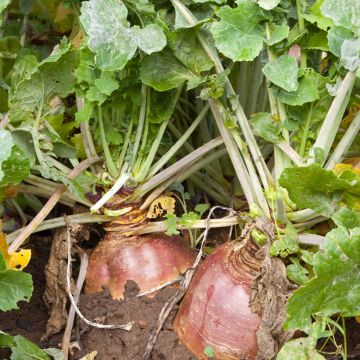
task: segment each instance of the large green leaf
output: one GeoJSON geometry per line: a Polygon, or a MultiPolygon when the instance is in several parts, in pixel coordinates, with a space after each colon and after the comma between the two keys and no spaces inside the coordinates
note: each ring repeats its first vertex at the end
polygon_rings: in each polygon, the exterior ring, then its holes
{"type": "Polygon", "coordinates": [[[127,18],[128,12],[126,7],[121,0],[109,0],[105,1],[99,0],[89,0],[82,3],[80,20],[88,36],[88,44],[90,49],[96,54],[95,59],[97,66],[103,70],[120,70],[124,68],[127,63],[135,54],[138,48],[148,54],[162,50],[166,44],[166,38],[162,28],[155,24],[151,24],[142,29],[137,26],[130,27],[127,18]]]}
{"type": "Polygon", "coordinates": [[[15,345],[11,349],[12,351],[11,360],[51,360],[50,356],[44,351],[42,350],[36,345],[24,337],[20,336],[15,336],[14,339],[15,345]]]}
{"type": "Polygon", "coordinates": [[[290,168],[284,170],[279,180],[279,184],[288,190],[289,195],[292,201],[300,208],[310,208],[319,213],[330,217],[334,212],[338,206],[337,202],[341,199],[341,194],[352,189],[351,182],[337,177],[333,172],[322,168],[318,164],[314,164],[308,167],[290,168]]]}
{"type": "Polygon", "coordinates": [[[289,34],[289,27],[287,24],[279,25],[270,23],[269,26],[271,33],[269,38],[265,40],[267,44],[271,46],[285,39],[286,39],[289,34]]]}
{"type": "Polygon", "coordinates": [[[198,79],[196,75],[188,69],[168,50],[164,50],[164,51],[147,56],[144,57],[141,63],[141,70],[140,77],[143,83],[152,87],[158,91],[166,91],[177,87],[188,81],[192,81],[198,79]]]}
{"type": "Polygon", "coordinates": [[[74,91],[75,79],[73,69],[76,68],[78,61],[77,53],[70,50],[70,44],[63,42],[55,48],[52,55],[47,58],[34,69],[32,71],[28,71],[26,76],[19,82],[14,93],[9,98],[10,111],[9,116],[12,121],[17,121],[32,120],[36,117],[52,111],[53,104],[50,102],[53,98],[58,97],[62,98],[74,91]]]}
{"type": "Polygon", "coordinates": [[[216,47],[226,56],[234,61],[251,61],[259,54],[263,46],[264,36],[264,27],[260,23],[264,18],[261,8],[256,4],[247,0],[239,0],[238,7],[234,8],[227,6],[222,7],[218,13],[221,21],[214,23],[211,28],[211,32],[215,40],[216,47]]]}
{"type": "Polygon", "coordinates": [[[336,25],[341,26],[345,28],[354,32],[358,36],[360,36],[360,0],[340,0],[342,1],[334,0],[324,0],[321,9],[322,14],[327,17],[332,19],[336,25]]]}
{"type": "Polygon", "coordinates": [[[271,10],[277,6],[280,2],[282,0],[258,0],[258,3],[260,7],[266,10],[271,10]]]}
{"type": "Polygon", "coordinates": [[[1,25],[3,20],[3,16],[2,14],[6,7],[10,4],[11,0],[0,0],[0,25],[1,25]]]}
{"type": "Polygon", "coordinates": [[[22,148],[17,145],[13,145],[10,157],[2,163],[2,167],[1,170],[4,175],[0,182],[0,187],[6,186],[10,184],[14,185],[18,184],[29,176],[30,172],[30,168],[31,166],[29,158],[22,148]]]}
{"type": "Polygon", "coordinates": [[[289,92],[296,91],[299,85],[298,80],[298,66],[296,60],[293,56],[286,55],[282,55],[264,66],[262,70],[267,79],[278,86],[285,90],[289,92]]]}
{"type": "Polygon", "coordinates": [[[189,29],[185,29],[168,34],[168,47],[172,50],[173,54],[182,64],[186,66],[189,70],[198,75],[203,71],[209,70],[215,65],[209,58],[201,46],[198,40],[196,31],[189,29]]]}
{"type": "Polygon", "coordinates": [[[351,40],[345,39],[341,47],[341,56],[340,63],[344,68],[349,70],[352,71],[356,71],[360,64],[360,37],[359,39],[351,40]]]}
{"type": "Polygon", "coordinates": [[[32,294],[33,289],[33,285],[31,275],[23,272],[9,269],[5,269],[7,270],[0,271],[0,311],[6,311],[19,308],[17,306],[17,302],[22,300],[29,301],[32,294]]]}
{"type": "Polygon", "coordinates": [[[278,143],[280,140],[281,126],[281,122],[275,121],[270,113],[256,113],[251,119],[251,123],[255,130],[257,135],[272,143],[278,143]]]}
{"type": "Polygon", "coordinates": [[[4,161],[8,159],[11,153],[13,145],[13,140],[10,132],[4,129],[0,128],[0,145],[1,143],[0,150],[0,180],[2,180],[4,176],[4,173],[2,169],[2,165],[4,161]]]}
{"type": "Polygon", "coordinates": [[[329,50],[335,55],[340,58],[341,56],[341,48],[343,43],[345,39],[353,40],[354,36],[351,31],[342,27],[334,26],[336,27],[332,27],[328,32],[328,36],[327,34],[328,40],[329,50]]]}
{"type": "Polygon", "coordinates": [[[282,102],[289,105],[296,106],[302,105],[306,103],[315,101],[320,97],[318,89],[321,78],[321,76],[312,69],[308,69],[302,77],[300,78],[298,87],[296,91],[288,92],[280,88],[274,88],[274,96],[278,98],[282,102]]]}
{"type": "Polygon", "coordinates": [[[334,25],[333,21],[323,15],[320,9],[324,1],[325,0],[317,0],[310,8],[310,12],[308,13],[304,13],[303,15],[306,20],[312,23],[317,23],[317,25],[320,29],[325,30],[334,25]]]}
{"type": "Polygon", "coordinates": [[[350,230],[340,227],[329,232],[326,236],[325,241],[318,253],[314,257],[314,271],[316,276],[305,285],[294,292],[288,303],[287,310],[287,319],[285,323],[285,328],[297,328],[306,330],[311,325],[311,315],[316,314],[327,316],[333,315],[337,313],[341,313],[346,316],[352,316],[360,314],[360,227],[350,230]]]}
{"type": "Polygon", "coordinates": [[[37,345],[28,340],[22,336],[12,336],[0,331],[0,347],[10,348],[12,352],[11,360],[51,360],[50,356],[44,351],[40,349],[37,345]]]}

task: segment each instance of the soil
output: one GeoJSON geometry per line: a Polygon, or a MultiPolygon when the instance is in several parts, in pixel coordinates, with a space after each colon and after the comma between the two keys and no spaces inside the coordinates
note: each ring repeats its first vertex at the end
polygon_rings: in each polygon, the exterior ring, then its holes
{"type": "MultiPolygon", "coordinates": [[[[146,297],[136,298],[139,290],[135,282],[129,281],[126,285],[125,301],[112,300],[106,288],[103,293],[90,295],[82,295],[81,300],[81,309],[84,315],[89,319],[103,320],[107,324],[125,324],[131,321],[135,321],[131,331],[117,330],[107,330],[90,327],[82,322],[80,326],[80,342],[82,351],[73,358],[78,359],[86,354],[96,350],[97,354],[96,360],[138,360],[142,359],[152,330],[156,327],[159,314],[163,306],[170,298],[176,290],[175,288],[166,288],[157,293],[153,298],[146,297]]],[[[152,355],[151,359],[156,360],[196,360],[196,358],[183,347],[179,342],[176,335],[173,331],[172,322],[177,310],[176,306],[171,313],[157,339],[152,355]]]]}
{"type": "MultiPolygon", "coordinates": [[[[130,333],[123,330],[108,330],[91,328],[81,321],[74,328],[72,341],[78,341],[81,347],[81,351],[76,350],[72,359],[74,360],[93,351],[97,351],[96,360],[135,360],[142,359],[151,331],[156,325],[159,313],[162,307],[177,290],[173,288],[166,288],[159,292],[152,298],[145,297],[141,298],[134,297],[138,290],[135,283],[129,282],[127,288],[127,298],[123,301],[115,301],[110,299],[107,289],[102,294],[82,295],[80,305],[83,314],[89,319],[110,324],[124,324],[130,321],[134,321],[134,325],[130,333]]],[[[46,329],[46,322],[48,318],[48,311],[43,300],[43,296],[45,288],[45,266],[48,260],[51,241],[51,237],[34,237],[28,246],[32,251],[32,257],[26,271],[32,274],[34,285],[34,293],[29,303],[25,302],[19,303],[19,309],[9,312],[0,312],[0,330],[15,335],[22,335],[43,348],[58,347],[61,342],[62,334],[55,335],[45,342],[40,341],[46,329]]],[[[172,324],[177,308],[175,307],[169,317],[160,333],[152,354],[152,360],[197,360],[179,342],[172,328],[172,324]]],[[[353,318],[347,320],[348,359],[355,360],[360,360],[360,325],[353,318]]],[[[11,356],[7,349],[0,349],[0,359],[7,359],[11,356]]],[[[330,355],[326,358],[333,360],[342,360],[341,355],[330,355]]],[[[329,343],[324,350],[331,352],[335,350],[329,343]]],[[[341,344],[342,340],[341,336],[336,335],[337,343],[341,344]]]]}

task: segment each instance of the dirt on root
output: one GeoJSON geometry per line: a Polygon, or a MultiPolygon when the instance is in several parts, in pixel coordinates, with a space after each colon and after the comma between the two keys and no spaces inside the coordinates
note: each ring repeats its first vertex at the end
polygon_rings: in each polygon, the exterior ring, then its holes
{"type": "MultiPolygon", "coordinates": [[[[97,351],[96,360],[142,360],[152,329],[156,328],[159,314],[163,306],[175,293],[176,289],[168,287],[158,292],[153,298],[145,297],[136,297],[139,289],[135,282],[127,281],[124,300],[112,300],[107,289],[102,293],[81,296],[80,306],[83,313],[88,319],[116,325],[125,324],[131,321],[135,322],[131,331],[98,329],[87,325],[81,321],[79,337],[82,350],[75,355],[73,359],[78,359],[90,352],[97,351]]],[[[196,360],[197,358],[187,351],[185,347],[180,344],[172,325],[177,310],[175,306],[163,327],[156,342],[151,358],[153,360],[196,360]]]]}

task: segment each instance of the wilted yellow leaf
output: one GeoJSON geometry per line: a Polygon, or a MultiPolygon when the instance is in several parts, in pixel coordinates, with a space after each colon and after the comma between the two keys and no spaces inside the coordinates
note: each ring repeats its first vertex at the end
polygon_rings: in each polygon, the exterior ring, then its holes
{"type": "Polygon", "coordinates": [[[147,218],[158,218],[163,216],[166,214],[173,214],[175,209],[175,199],[171,197],[167,196],[160,196],[160,197],[154,200],[151,204],[149,210],[147,214],[147,218]]]}
{"type": "Polygon", "coordinates": [[[6,241],[5,236],[1,230],[1,226],[0,229],[0,252],[3,256],[8,268],[15,270],[23,270],[28,264],[30,260],[31,256],[31,250],[29,250],[23,249],[17,252],[8,253],[8,245],[6,241]]]}
{"type": "Polygon", "coordinates": [[[81,360],[94,360],[97,355],[97,351],[94,351],[90,353],[80,359],[81,360]]]}
{"type": "Polygon", "coordinates": [[[360,323],[360,316],[356,316],[355,318],[358,323],[360,323]]]}

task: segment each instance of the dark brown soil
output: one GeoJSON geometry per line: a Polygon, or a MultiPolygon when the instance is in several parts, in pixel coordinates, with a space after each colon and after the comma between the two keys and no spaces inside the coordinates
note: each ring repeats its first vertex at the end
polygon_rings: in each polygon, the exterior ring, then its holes
{"type": "MultiPolygon", "coordinates": [[[[166,288],[161,291],[153,298],[143,297],[137,299],[138,288],[135,283],[129,281],[126,286],[126,296],[124,301],[117,301],[111,299],[107,290],[103,294],[86,295],[82,295],[81,300],[81,308],[85,316],[89,319],[104,319],[106,324],[125,324],[131,321],[135,321],[131,331],[98,329],[88,326],[82,322],[80,332],[80,336],[82,351],[75,356],[75,360],[92,351],[97,351],[98,354],[95,360],[138,360],[142,359],[151,331],[156,327],[159,314],[163,306],[175,292],[176,288],[166,288]]],[[[174,308],[160,333],[153,351],[151,359],[156,360],[196,360],[196,358],[183,347],[179,342],[176,335],[173,331],[172,322],[178,308],[174,308]]]]}

